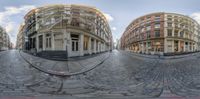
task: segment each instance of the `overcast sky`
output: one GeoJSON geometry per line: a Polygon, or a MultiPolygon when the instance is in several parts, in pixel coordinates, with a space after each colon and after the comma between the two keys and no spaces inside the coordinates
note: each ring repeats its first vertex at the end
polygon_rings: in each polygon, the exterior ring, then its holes
{"type": "Polygon", "coordinates": [[[114,39],[120,38],[125,29],[130,23],[130,22],[136,18],[145,14],[147,14],[155,12],[173,12],[182,14],[187,15],[195,19],[199,22],[200,22],[200,0],[0,0],[0,25],[6,29],[11,38],[11,41],[15,44],[16,40],[16,36],[18,31],[19,26],[24,20],[23,18],[26,13],[31,9],[45,5],[50,4],[83,4],[93,6],[101,10],[106,16],[110,24],[112,31],[114,39]]]}

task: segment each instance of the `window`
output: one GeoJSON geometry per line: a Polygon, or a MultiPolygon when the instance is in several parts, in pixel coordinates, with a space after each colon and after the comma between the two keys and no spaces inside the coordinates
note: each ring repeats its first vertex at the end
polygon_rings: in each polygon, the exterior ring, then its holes
{"type": "Polygon", "coordinates": [[[168,21],[172,21],[172,18],[167,18],[168,21]]]}
{"type": "Polygon", "coordinates": [[[73,18],[71,22],[72,27],[73,26],[77,26],[78,28],[79,24],[79,20],[75,18],[73,18]]]}
{"type": "Polygon", "coordinates": [[[178,37],[178,30],[175,30],[174,32],[174,36],[177,37],[178,37]]]}
{"type": "Polygon", "coordinates": [[[178,23],[176,23],[174,24],[175,28],[179,28],[178,23]]]}
{"type": "Polygon", "coordinates": [[[79,35],[71,34],[72,44],[72,51],[78,51],[79,46],[78,41],[79,43],[78,39],[79,41],[79,35]]]}
{"type": "Polygon", "coordinates": [[[147,16],[147,20],[150,20],[151,18],[151,16],[147,16]]]}
{"type": "Polygon", "coordinates": [[[188,33],[186,31],[185,36],[185,38],[188,38],[188,33]]]}
{"type": "Polygon", "coordinates": [[[174,19],[174,22],[178,22],[178,19],[174,19]]]}
{"type": "Polygon", "coordinates": [[[72,40],[72,51],[78,51],[78,40],[72,40]]]}
{"type": "Polygon", "coordinates": [[[51,39],[50,34],[46,34],[46,48],[51,48],[51,39]]]}
{"type": "Polygon", "coordinates": [[[158,22],[156,25],[155,23],[155,28],[160,28],[160,24],[158,22]]]}
{"type": "Polygon", "coordinates": [[[43,36],[41,34],[39,37],[39,47],[40,49],[43,48],[43,36]]]}
{"type": "Polygon", "coordinates": [[[160,15],[156,15],[155,17],[155,21],[160,21],[160,15]]]}
{"type": "Polygon", "coordinates": [[[143,28],[142,27],[141,32],[144,32],[145,30],[145,28],[143,28]]]}
{"type": "Polygon", "coordinates": [[[182,30],[180,33],[180,37],[184,37],[184,32],[182,30]]]}
{"type": "Polygon", "coordinates": [[[45,20],[45,24],[43,25],[47,25],[51,24],[51,20],[52,19],[48,18],[45,20]]]}
{"type": "Polygon", "coordinates": [[[191,39],[191,33],[189,36],[189,39],[191,39]]]}
{"type": "Polygon", "coordinates": [[[167,15],[167,17],[173,17],[171,15],[167,15]]]}
{"type": "Polygon", "coordinates": [[[173,30],[169,29],[167,31],[167,36],[172,36],[172,31],[173,30]]]}
{"type": "Polygon", "coordinates": [[[142,19],[140,23],[142,24],[140,24],[141,26],[145,24],[144,21],[144,19],[142,19]]]}
{"type": "Polygon", "coordinates": [[[142,38],[143,41],[145,38],[145,34],[143,34],[145,33],[141,34],[142,38]]]}
{"type": "Polygon", "coordinates": [[[32,45],[33,43],[33,47],[31,48],[36,48],[36,38],[31,39],[33,40],[32,45]]]}
{"type": "Polygon", "coordinates": [[[155,30],[155,37],[160,37],[160,30],[155,30]]]}
{"type": "Polygon", "coordinates": [[[151,51],[151,42],[147,42],[147,50],[150,51],[151,51]]]}
{"type": "Polygon", "coordinates": [[[151,30],[151,26],[150,25],[146,27],[147,32],[148,31],[151,30]]]}
{"type": "Polygon", "coordinates": [[[55,23],[55,18],[51,18],[51,23],[55,23]]]}
{"type": "Polygon", "coordinates": [[[148,31],[147,34],[147,39],[151,37],[150,31],[148,31]]]}
{"type": "Polygon", "coordinates": [[[172,27],[172,23],[167,23],[168,28],[169,27],[172,27]]]}

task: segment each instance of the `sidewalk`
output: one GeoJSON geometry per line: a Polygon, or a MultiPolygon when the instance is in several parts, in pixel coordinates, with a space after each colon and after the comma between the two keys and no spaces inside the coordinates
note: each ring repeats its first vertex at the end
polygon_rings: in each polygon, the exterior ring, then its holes
{"type": "Polygon", "coordinates": [[[33,67],[39,70],[40,71],[44,72],[51,75],[62,76],[69,76],[76,75],[89,71],[93,69],[97,66],[104,62],[109,56],[109,52],[104,53],[100,54],[97,56],[89,58],[88,57],[84,59],[83,58],[80,60],[74,61],[76,60],[70,61],[60,61],[50,60],[38,57],[25,53],[21,51],[20,50],[20,54],[26,62],[27,62],[33,67]]]}
{"type": "Polygon", "coordinates": [[[153,55],[141,54],[128,51],[119,50],[122,52],[128,53],[134,56],[144,57],[145,58],[158,59],[178,59],[183,58],[196,56],[200,54],[200,52],[193,53],[189,54],[179,55],[169,56],[165,56],[159,55],[161,56],[157,55],[153,55]]]}

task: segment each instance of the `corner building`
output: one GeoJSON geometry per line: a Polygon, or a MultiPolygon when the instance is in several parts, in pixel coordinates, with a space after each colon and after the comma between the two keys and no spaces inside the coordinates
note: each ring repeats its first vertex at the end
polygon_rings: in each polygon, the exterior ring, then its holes
{"type": "Polygon", "coordinates": [[[28,39],[26,43],[27,43],[27,50],[34,51],[38,53],[42,53],[46,51],[47,52],[48,51],[54,53],[57,51],[63,51],[63,54],[64,53],[68,52],[68,56],[70,57],[77,56],[81,56],[89,54],[104,52],[112,49],[112,34],[108,23],[105,16],[97,9],[96,8],[82,5],[47,5],[49,6],[40,7],[32,10],[28,13],[26,14],[25,19],[25,30],[26,36],[28,39]]]}
{"type": "Polygon", "coordinates": [[[128,50],[133,52],[149,54],[161,54],[159,55],[168,54],[178,54],[190,52],[199,51],[200,49],[200,26],[196,21],[189,17],[184,15],[174,13],[170,13],[158,12],[159,13],[154,13],[143,16],[136,19],[127,27],[121,38],[121,48],[124,50],[128,50]]]}

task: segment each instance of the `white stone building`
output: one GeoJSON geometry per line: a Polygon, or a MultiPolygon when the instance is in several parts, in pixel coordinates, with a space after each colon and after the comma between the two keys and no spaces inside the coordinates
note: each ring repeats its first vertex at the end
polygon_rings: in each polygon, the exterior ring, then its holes
{"type": "Polygon", "coordinates": [[[68,52],[68,57],[79,56],[107,51],[112,49],[112,34],[108,23],[103,13],[102,13],[97,9],[93,7],[91,7],[80,5],[51,5],[47,6],[41,7],[31,10],[25,17],[25,32],[28,38],[28,46],[27,50],[36,51],[34,52],[41,53],[47,51],[53,53],[57,51],[65,53],[68,52]]]}

